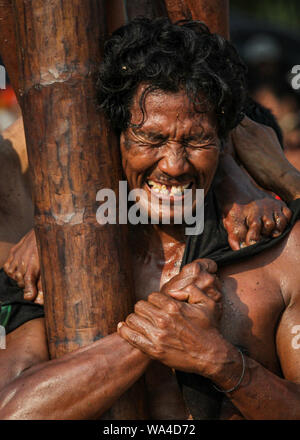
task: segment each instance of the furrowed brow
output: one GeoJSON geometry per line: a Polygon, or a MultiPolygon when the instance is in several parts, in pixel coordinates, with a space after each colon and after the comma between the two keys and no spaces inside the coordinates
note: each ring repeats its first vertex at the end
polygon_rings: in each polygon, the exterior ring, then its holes
{"type": "Polygon", "coordinates": [[[207,141],[214,140],[216,139],[216,135],[214,133],[202,132],[202,133],[190,135],[185,137],[184,140],[186,142],[203,142],[207,141]]]}
{"type": "Polygon", "coordinates": [[[135,135],[141,136],[146,139],[150,141],[157,142],[163,141],[167,139],[167,137],[160,133],[151,131],[144,131],[140,129],[132,129],[135,135]]]}

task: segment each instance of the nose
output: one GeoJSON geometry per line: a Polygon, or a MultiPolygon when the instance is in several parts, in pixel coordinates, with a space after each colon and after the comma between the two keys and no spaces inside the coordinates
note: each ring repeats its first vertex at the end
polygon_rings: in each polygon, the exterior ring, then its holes
{"type": "Polygon", "coordinates": [[[186,154],[184,148],[180,145],[173,145],[165,150],[163,158],[159,161],[158,166],[161,172],[174,178],[190,172],[191,170],[191,166],[187,159],[186,154]]]}

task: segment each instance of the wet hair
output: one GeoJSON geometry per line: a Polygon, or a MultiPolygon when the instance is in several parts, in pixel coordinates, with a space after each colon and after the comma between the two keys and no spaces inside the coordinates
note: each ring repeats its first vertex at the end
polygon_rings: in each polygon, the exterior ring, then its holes
{"type": "Polygon", "coordinates": [[[139,84],[146,84],[146,88],[142,94],[140,102],[141,109],[144,115],[144,103],[146,95],[155,90],[161,90],[165,92],[175,93],[183,89],[193,104],[196,112],[213,110],[217,119],[219,137],[224,138],[240,122],[247,94],[245,77],[246,73],[246,68],[233,45],[219,35],[210,33],[206,25],[198,21],[185,20],[172,24],[168,18],[160,18],[152,20],[145,18],[139,18],[116,30],[105,44],[103,62],[100,68],[98,83],[98,97],[100,106],[116,132],[120,133],[129,127],[131,119],[130,107],[139,84]]]}

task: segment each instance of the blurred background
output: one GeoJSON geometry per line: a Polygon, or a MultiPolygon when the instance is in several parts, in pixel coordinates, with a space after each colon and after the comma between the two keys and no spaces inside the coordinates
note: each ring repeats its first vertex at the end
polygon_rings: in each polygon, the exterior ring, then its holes
{"type": "Polygon", "coordinates": [[[292,78],[296,76],[292,72],[293,67],[298,65],[300,74],[300,0],[262,0],[258,1],[240,0],[230,0],[230,14],[231,38],[248,67],[248,83],[249,91],[252,97],[266,107],[270,109],[277,119],[283,133],[285,153],[288,159],[300,170],[300,75],[298,80],[299,90],[292,89],[292,78]]]}
{"type": "MultiPolygon", "coordinates": [[[[249,91],[252,97],[271,110],[277,119],[283,133],[285,153],[288,159],[300,170],[300,90],[293,89],[291,85],[294,76],[291,72],[293,67],[299,65],[300,74],[300,0],[261,0],[257,1],[241,0],[230,0],[231,38],[248,67],[248,77],[249,91]]],[[[19,115],[18,105],[13,91],[7,78],[7,86],[5,90],[0,90],[0,133],[4,131],[19,115]]],[[[300,88],[300,76],[298,82],[300,88]]]]}

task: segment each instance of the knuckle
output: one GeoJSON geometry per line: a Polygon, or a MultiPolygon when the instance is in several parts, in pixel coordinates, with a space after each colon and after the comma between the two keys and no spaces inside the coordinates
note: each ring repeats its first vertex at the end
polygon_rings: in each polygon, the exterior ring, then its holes
{"type": "Polygon", "coordinates": [[[274,227],[275,225],[275,224],[274,220],[268,219],[266,219],[264,223],[265,228],[269,228],[267,229],[274,227]]]}
{"type": "Polygon", "coordinates": [[[214,290],[213,293],[213,297],[215,302],[219,303],[222,299],[222,295],[221,294],[218,290],[214,290]]]}
{"type": "MultiPolygon", "coordinates": [[[[152,302],[151,301],[156,299],[160,294],[161,296],[161,294],[157,292],[153,292],[149,294],[148,297],[148,301],[152,302]]],[[[144,304],[146,302],[142,300],[140,301],[138,301],[144,304]]],[[[170,287],[168,286],[166,286],[165,289],[166,290],[170,287]]]]}
{"type": "Polygon", "coordinates": [[[142,300],[138,301],[134,306],[134,311],[137,312],[142,309],[144,308],[146,301],[142,300]]]}
{"type": "Polygon", "coordinates": [[[192,262],[183,267],[182,271],[183,275],[195,276],[196,275],[200,273],[200,267],[198,263],[196,262],[192,262]]]}
{"type": "Polygon", "coordinates": [[[161,329],[154,334],[154,338],[156,345],[156,350],[162,350],[162,347],[163,343],[166,339],[168,335],[167,331],[161,329]]]}
{"type": "Polygon", "coordinates": [[[168,326],[168,321],[167,323],[168,319],[166,318],[160,317],[159,316],[156,320],[157,327],[161,329],[162,330],[166,329],[168,326]]]}
{"type": "Polygon", "coordinates": [[[34,277],[32,273],[30,272],[26,272],[25,277],[24,275],[24,279],[25,281],[30,283],[31,282],[34,280],[34,277]]]}
{"type": "Polygon", "coordinates": [[[24,278],[22,273],[20,271],[16,271],[15,274],[16,279],[20,280],[24,278]]]}
{"type": "Polygon", "coordinates": [[[258,219],[256,218],[252,220],[250,224],[250,227],[253,229],[259,229],[261,226],[261,221],[258,219]]]}
{"type": "Polygon", "coordinates": [[[181,311],[183,303],[182,302],[178,302],[174,300],[174,301],[168,303],[165,308],[166,308],[166,311],[171,314],[175,314],[181,311]]]}
{"type": "Polygon", "coordinates": [[[204,289],[210,287],[211,287],[214,285],[216,278],[216,277],[211,274],[207,272],[203,273],[202,272],[200,279],[200,286],[197,286],[201,288],[199,289],[204,289]]]}
{"type": "Polygon", "coordinates": [[[134,321],[135,317],[134,313],[132,313],[128,315],[126,319],[126,323],[130,323],[134,321]]]}

